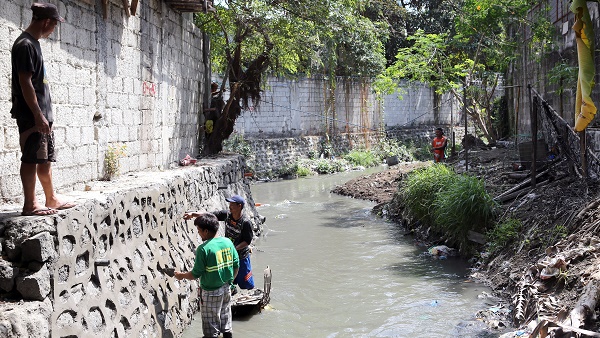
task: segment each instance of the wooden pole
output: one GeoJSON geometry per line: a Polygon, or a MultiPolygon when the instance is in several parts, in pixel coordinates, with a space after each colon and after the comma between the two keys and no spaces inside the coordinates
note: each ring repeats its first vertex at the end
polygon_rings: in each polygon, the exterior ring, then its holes
{"type": "Polygon", "coordinates": [[[469,165],[469,161],[468,156],[469,150],[467,144],[468,127],[467,110],[466,106],[467,102],[467,96],[466,92],[467,88],[467,78],[465,78],[465,83],[463,89],[463,104],[464,126],[464,130],[465,128],[464,136],[463,141],[464,139],[465,157],[465,171],[468,171],[469,165]]]}
{"type": "Polygon", "coordinates": [[[579,132],[580,144],[581,161],[581,165],[583,173],[583,177],[586,178],[588,177],[587,153],[586,148],[586,129],[583,129],[585,130],[579,132]]]}
{"type": "Polygon", "coordinates": [[[532,159],[530,172],[531,174],[531,184],[532,188],[536,188],[536,170],[537,148],[537,131],[538,133],[537,120],[538,99],[537,94],[534,98],[532,94],[532,89],[531,85],[528,85],[529,90],[531,122],[532,144],[532,159]]]}

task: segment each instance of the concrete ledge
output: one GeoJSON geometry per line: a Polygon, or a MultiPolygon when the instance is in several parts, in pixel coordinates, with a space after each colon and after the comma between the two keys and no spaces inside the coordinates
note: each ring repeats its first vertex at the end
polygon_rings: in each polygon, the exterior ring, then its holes
{"type": "Polygon", "coordinates": [[[127,336],[132,335],[155,336],[179,336],[198,310],[196,281],[178,281],[165,275],[161,270],[167,267],[188,270],[192,268],[195,249],[202,242],[191,221],[184,221],[181,217],[185,211],[194,210],[212,211],[226,208],[225,197],[235,193],[246,197],[248,202],[244,212],[255,221],[255,228],[260,227],[260,218],[256,211],[248,184],[244,177],[244,160],[239,155],[225,155],[215,159],[201,160],[197,165],[164,172],[141,172],[124,176],[109,182],[95,182],[87,187],[87,191],[70,193],[69,197],[78,201],[78,206],[49,217],[21,217],[17,211],[0,213],[0,238],[2,258],[0,264],[0,296],[9,303],[0,301],[0,336],[17,336],[35,326],[45,332],[36,332],[34,336],[127,336]],[[12,315],[16,311],[35,312],[30,323],[25,316],[12,315]],[[41,302],[22,301],[37,300],[50,305],[38,306],[36,311],[25,308],[41,302]],[[48,318],[47,331],[37,323],[41,318],[48,318]]]}

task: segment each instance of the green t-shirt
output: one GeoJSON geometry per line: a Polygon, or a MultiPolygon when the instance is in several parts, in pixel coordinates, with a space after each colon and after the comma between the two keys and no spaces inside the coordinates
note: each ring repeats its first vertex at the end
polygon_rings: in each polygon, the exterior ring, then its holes
{"type": "Polygon", "coordinates": [[[235,248],[230,239],[223,237],[216,237],[202,243],[196,250],[196,257],[194,266],[191,272],[195,278],[200,278],[200,284],[202,289],[209,291],[218,289],[224,285],[232,282],[234,278],[234,269],[239,268],[239,257],[235,248]]]}

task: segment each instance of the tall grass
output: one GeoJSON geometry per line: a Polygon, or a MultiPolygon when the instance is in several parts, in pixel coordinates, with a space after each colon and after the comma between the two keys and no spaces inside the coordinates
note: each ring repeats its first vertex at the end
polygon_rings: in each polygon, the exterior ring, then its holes
{"type": "Polygon", "coordinates": [[[474,231],[482,233],[486,232],[494,222],[494,209],[496,205],[493,199],[485,190],[484,184],[482,180],[475,177],[464,175],[459,175],[452,183],[438,192],[434,205],[434,215],[436,227],[446,234],[451,241],[458,244],[461,252],[468,252],[470,244],[468,237],[469,231],[474,231]]]}
{"type": "Polygon", "coordinates": [[[433,224],[434,220],[432,208],[438,193],[456,179],[456,174],[448,167],[442,164],[434,164],[432,166],[412,171],[403,182],[400,191],[404,203],[412,217],[426,224],[433,224]]]}
{"type": "Polygon", "coordinates": [[[471,248],[468,238],[469,230],[484,233],[493,225],[496,204],[491,196],[486,191],[482,180],[468,175],[459,175],[443,164],[435,164],[429,167],[413,171],[404,180],[399,190],[399,194],[411,217],[426,226],[431,226],[434,231],[445,236],[449,241],[449,245],[457,245],[462,253],[469,253],[471,248]]]}

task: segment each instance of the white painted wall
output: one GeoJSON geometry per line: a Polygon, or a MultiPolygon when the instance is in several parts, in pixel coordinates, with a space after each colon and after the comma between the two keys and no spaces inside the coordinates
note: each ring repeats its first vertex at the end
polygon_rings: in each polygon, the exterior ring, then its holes
{"type": "Polygon", "coordinates": [[[440,101],[438,113],[434,110],[434,92],[427,85],[402,83],[402,92],[385,96],[382,105],[371,91],[370,83],[363,83],[356,79],[338,78],[335,93],[335,115],[328,110],[329,90],[328,83],[321,79],[307,78],[292,80],[269,78],[259,106],[245,111],[236,122],[235,131],[250,138],[289,137],[323,135],[329,123],[331,133],[377,131],[381,128],[390,129],[400,127],[430,125],[447,125],[459,123],[462,117],[458,104],[450,95],[443,95],[440,101]]]}
{"type": "MultiPolygon", "coordinates": [[[[171,9],[161,0],[140,0],[136,14],[127,18],[121,0],[109,0],[107,19],[103,19],[102,1],[62,0],[49,0],[57,5],[66,22],[60,24],[50,38],[41,42],[46,64],[55,114],[54,130],[58,149],[58,159],[54,166],[55,185],[59,188],[81,188],[86,182],[103,178],[105,152],[110,144],[124,144],[127,148],[127,156],[120,161],[123,173],[148,169],[168,168],[186,154],[197,154],[198,114],[202,103],[201,84],[204,72],[201,33],[192,23],[192,14],[181,14],[171,9]]],[[[10,78],[11,74],[10,51],[14,40],[29,24],[31,19],[30,0],[3,0],[0,15],[0,117],[0,198],[20,200],[21,186],[19,177],[20,153],[16,123],[10,116],[10,78]]]]}

